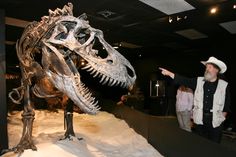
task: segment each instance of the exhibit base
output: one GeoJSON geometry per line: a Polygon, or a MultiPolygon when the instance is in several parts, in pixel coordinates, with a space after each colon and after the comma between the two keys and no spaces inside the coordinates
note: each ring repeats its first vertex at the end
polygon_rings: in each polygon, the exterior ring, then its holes
{"type": "MultiPolygon", "coordinates": [[[[82,137],[84,140],[78,140],[75,138],[72,140],[58,140],[64,136],[64,126],[63,122],[64,112],[60,111],[57,113],[45,111],[36,111],[36,117],[34,125],[33,133],[33,137],[36,145],[38,149],[37,151],[27,150],[20,157],[49,157],[53,156],[62,157],[142,157],[146,156],[151,157],[159,157],[163,156],[148,143],[145,138],[138,134],[131,128],[127,125],[125,121],[114,117],[113,115],[106,112],[101,112],[95,116],[84,114],[74,114],[74,127],[77,137],[82,137]]],[[[10,148],[15,146],[20,139],[22,129],[21,112],[13,112],[9,117],[8,123],[9,133],[9,142],[10,148]]],[[[18,156],[18,154],[11,152],[4,154],[4,157],[9,157],[18,156]]]]}

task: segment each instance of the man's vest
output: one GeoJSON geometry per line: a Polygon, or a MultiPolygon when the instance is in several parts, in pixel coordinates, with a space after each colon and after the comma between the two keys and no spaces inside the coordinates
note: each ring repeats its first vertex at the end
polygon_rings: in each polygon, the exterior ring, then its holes
{"type": "MultiPolygon", "coordinates": [[[[226,88],[228,84],[226,81],[220,79],[219,78],[218,83],[213,99],[213,107],[211,111],[213,115],[212,126],[215,128],[221,125],[221,124],[225,119],[225,118],[223,114],[223,110],[225,102],[226,88]]],[[[203,77],[199,77],[198,76],[196,89],[194,95],[194,101],[193,116],[193,120],[195,124],[199,124],[202,125],[203,123],[203,103],[204,91],[204,87],[203,87],[205,82],[203,77]]]]}

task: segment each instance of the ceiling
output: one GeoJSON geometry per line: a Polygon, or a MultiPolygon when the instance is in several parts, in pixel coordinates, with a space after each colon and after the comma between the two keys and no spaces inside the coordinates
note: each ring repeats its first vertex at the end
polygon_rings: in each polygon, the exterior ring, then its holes
{"type": "MultiPolygon", "coordinates": [[[[181,9],[181,4],[184,5],[186,4],[191,5],[191,9],[178,13],[165,13],[150,6],[144,3],[145,1],[158,2],[157,7],[168,0],[94,0],[70,0],[74,6],[74,15],[77,16],[83,13],[86,13],[90,22],[90,25],[103,31],[105,35],[105,39],[112,45],[118,45],[122,47],[138,49],[151,48],[159,48],[183,52],[187,52],[204,47],[210,44],[217,43],[223,40],[231,40],[236,38],[235,32],[236,30],[235,23],[226,23],[229,22],[236,21],[236,9],[233,9],[233,5],[236,4],[236,0],[170,0],[163,6],[159,8],[165,9],[169,7],[175,8],[178,6],[172,1],[178,1],[181,9]],[[217,7],[218,11],[214,14],[210,14],[209,10],[213,7],[217,7]],[[224,26],[229,29],[233,29],[234,30],[228,31],[222,26],[224,26]]],[[[0,4],[0,8],[5,9],[5,15],[7,19],[6,32],[6,40],[7,56],[14,52],[16,40],[20,37],[23,30],[22,26],[29,21],[39,21],[41,17],[48,14],[48,9],[62,8],[69,1],[65,0],[1,0],[0,4]]],[[[11,62],[15,63],[17,59],[10,58],[11,62]]]]}

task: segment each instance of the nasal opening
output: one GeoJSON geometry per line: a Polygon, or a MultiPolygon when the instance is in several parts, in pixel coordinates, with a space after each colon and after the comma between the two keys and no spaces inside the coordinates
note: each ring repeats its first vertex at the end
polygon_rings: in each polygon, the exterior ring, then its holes
{"type": "Polygon", "coordinates": [[[126,65],[127,72],[130,77],[134,77],[134,73],[133,70],[132,70],[127,66],[126,65]]]}

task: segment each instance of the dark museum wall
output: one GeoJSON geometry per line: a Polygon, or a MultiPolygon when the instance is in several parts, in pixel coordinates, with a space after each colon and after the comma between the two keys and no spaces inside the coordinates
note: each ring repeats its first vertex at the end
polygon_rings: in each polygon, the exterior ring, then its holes
{"type": "Polygon", "coordinates": [[[6,94],[6,88],[5,71],[6,71],[5,66],[5,42],[4,44],[5,38],[5,17],[4,10],[1,10],[0,8],[0,132],[1,130],[0,137],[0,153],[2,149],[4,149],[8,148],[8,142],[7,137],[8,139],[7,132],[7,113],[6,94]]]}

